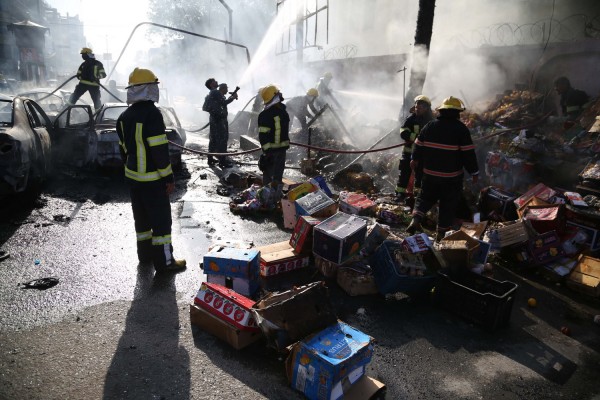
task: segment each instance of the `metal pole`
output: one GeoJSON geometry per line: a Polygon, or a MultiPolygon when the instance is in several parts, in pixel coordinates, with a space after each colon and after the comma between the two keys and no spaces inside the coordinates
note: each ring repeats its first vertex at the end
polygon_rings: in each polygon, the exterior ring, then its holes
{"type": "Polygon", "coordinates": [[[138,28],[143,25],[151,25],[159,27],[166,29],[188,34],[194,36],[199,37],[233,46],[244,48],[246,51],[247,61],[249,65],[251,62],[249,49],[245,46],[240,44],[200,34],[181,29],[175,28],[160,24],[151,22],[142,22],[135,26],[130,35],[120,54],[111,71],[108,75],[106,79],[110,79],[115,69],[130,41],[133,35],[138,28]]]}

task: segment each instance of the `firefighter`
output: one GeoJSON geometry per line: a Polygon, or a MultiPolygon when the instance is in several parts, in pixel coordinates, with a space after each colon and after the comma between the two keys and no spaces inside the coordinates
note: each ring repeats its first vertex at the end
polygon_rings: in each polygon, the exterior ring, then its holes
{"type": "Polygon", "coordinates": [[[138,258],[141,263],[153,262],[156,272],[168,271],[173,272],[185,269],[187,261],[174,259],[171,235],[171,210],[169,196],[174,190],[174,178],[170,161],[168,144],[162,114],[155,105],[159,100],[158,78],[149,69],[135,68],[129,77],[129,86],[127,86],[127,102],[130,106],[118,117],[117,130],[121,152],[124,162],[125,178],[129,185],[136,233],[138,258]]]}
{"type": "Polygon", "coordinates": [[[572,88],[569,79],[563,76],[558,78],[554,82],[555,91],[560,95],[560,105],[563,116],[567,118],[567,121],[575,121],[586,107],[588,106],[589,98],[588,94],[586,92],[572,88]]]}
{"type": "MultiPolygon", "coordinates": [[[[400,202],[406,199],[407,192],[407,188],[412,172],[410,165],[413,148],[413,143],[423,127],[434,118],[431,110],[431,100],[426,96],[420,95],[414,98],[415,103],[411,111],[411,115],[407,118],[402,126],[400,134],[402,140],[405,142],[399,164],[399,172],[397,184],[395,191],[396,193],[396,201],[400,202]]],[[[418,168],[415,172],[414,188],[421,188],[421,182],[422,170],[418,168]]]]}
{"type": "Polygon", "coordinates": [[[332,72],[326,72],[319,80],[316,86],[316,89],[320,95],[317,101],[317,105],[319,109],[323,107],[328,99],[329,98],[337,108],[341,108],[340,105],[333,95],[331,88],[328,86],[333,78],[332,72]]]}
{"type": "Polygon", "coordinates": [[[286,158],[286,152],[289,147],[289,125],[290,121],[289,116],[283,103],[284,98],[278,87],[271,84],[263,88],[260,93],[264,104],[264,110],[258,115],[258,134],[263,154],[266,160],[265,167],[263,171],[263,186],[269,185],[276,190],[279,196],[283,186],[282,181],[286,158]]]}
{"type": "Polygon", "coordinates": [[[461,100],[452,96],[445,99],[437,109],[439,113],[438,118],[427,124],[420,132],[414,144],[411,165],[412,170],[422,167],[423,172],[421,193],[417,197],[412,220],[407,229],[408,233],[413,234],[418,230],[422,230],[421,221],[425,214],[439,201],[439,207],[436,242],[441,240],[445,234],[452,226],[457,208],[461,198],[463,186],[463,168],[472,176],[473,183],[477,184],[479,171],[475,150],[469,130],[460,120],[460,112],[465,109],[461,100]]]}
{"type": "MultiPolygon", "coordinates": [[[[225,95],[229,89],[226,83],[218,84],[215,89],[212,89],[206,97],[203,107],[204,111],[209,112],[209,153],[227,153],[227,144],[229,135],[227,115],[228,115],[227,105],[239,97],[236,92],[226,99],[225,95]]],[[[225,155],[218,156],[216,160],[213,156],[209,155],[208,160],[209,167],[218,163],[221,168],[227,168],[233,166],[225,155]]],[[[215,85],[217,81],[209,82],[205,83],[207,87],[215,85]]]]}
{"type": "Polygon", "coordinates": [[[293,122],[294,116],[300,122],[303,132],[306,132],[308,128],[308,120],[317,114],[318,110],[315,106],[315,102],[319,94],[317,89],[312,88],[307,91],[305,95],[293,97],[286,102],[286,109],[288,113],[290,121],[290,129],[293,122]]]}
{"type": "Polygon", "coordinates": [[[93,101],[95,110],[97,110],[102,106],[100,93],[99,80],[105,78],[106,74],[102,63],[96,60],[94,55],[92,49],[83,47],[80,52],[80,53],[84,61],[80,66],[77,73],[77,77],[79,81],[69,99],[68,104],[75,104],[80,97],[87,91],[90,95],[93,101]]]}

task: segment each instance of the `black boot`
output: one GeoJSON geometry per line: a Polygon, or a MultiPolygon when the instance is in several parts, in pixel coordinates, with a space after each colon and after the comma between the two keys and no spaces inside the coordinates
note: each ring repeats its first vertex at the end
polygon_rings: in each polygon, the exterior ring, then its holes
{"type": "Polygon", "coordinates": [[[413,218],[413,219],[406,229],[406,232],[412,235],[416,233],[417,231],[422,232],[423,230],[420,221],[416,220],[418,219],[413,218]]]}

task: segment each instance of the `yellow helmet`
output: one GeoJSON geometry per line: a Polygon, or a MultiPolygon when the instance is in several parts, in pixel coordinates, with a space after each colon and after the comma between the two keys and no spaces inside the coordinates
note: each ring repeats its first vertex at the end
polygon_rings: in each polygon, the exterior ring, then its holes
{"type": "Polygon", "coordinates": [[[264,103],[265,104],[269,103],[278,92],[280,91],[278,87],[272,84],[263,88],[260,93],[264,103]]]}
{"type": "Polygon", "coordinates": [[[129,76],[129,80],[127,88],[138,85],[145,84],[152,84],[154,83],[159,84],[158,79],[154,73],[150,70],[136,67],[133,71],[129,76]]]}
{"type": "Polygon", "coordinates": [[[315,88],[310,88],[306,93],[306,95],[311,96],[318,97],[319,95],[319,93],[317,89],[315,88]]]}
{"type": "Polygon", "coordinates": [[[93,53],[92,49],[85,47],[83,47],[80,52],[80,54],[91,54],[93,53]]]}
{"type": "Polygon", "coordinates": [[[443,100],[442,104],[438,107],[436,108],[437,110],[448,109],[454,109],[459,111],[463,111],[465,110],[464,103],[459,99],[452,96],[449,97],[443,100]]]}
{"type": "Polygon", "coordinates": [[[414,100],[415,103],[421,101],[427,103],[430,107],[431,105],[431,101],[427,96],[423,95],[419,95],[415,97],[414,100]]]}

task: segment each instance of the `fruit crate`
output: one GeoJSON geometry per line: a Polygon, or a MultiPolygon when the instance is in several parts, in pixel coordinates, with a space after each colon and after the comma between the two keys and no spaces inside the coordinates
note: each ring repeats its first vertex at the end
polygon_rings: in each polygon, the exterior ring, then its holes
{"type": "Polygon", "coordinates": [[[508,325],[516,291],[518,285],[509,281],[500,281],[470,272],[453,275],[447,270],[439,270],[438,279],[435,285],[434,296],[435,303],[452,312],[461,316],[466,319],[482,326],[486,329],[492,331],[508,325]]]}
{"type": "MultiPolygon", "coordinates": [[[[394,251],[405,251],[400,242],[389,240],[385,240],[377,249],[371,259],[371,263],[374,273],[375,282],[380,293],[385,294],[400,292],[411,295],[426,293],[434,286],[436,279],[435,273],[428,271],[422,276],[411,276],[400,272],[399,266],[395,261],[394,251]]],[[[429,261],[426,256],[423,260],[427,263],[429,261]]]]}

